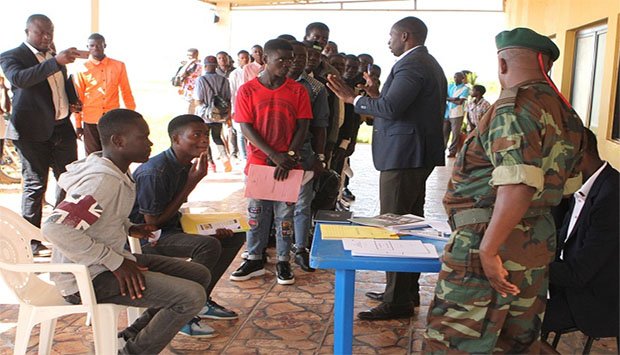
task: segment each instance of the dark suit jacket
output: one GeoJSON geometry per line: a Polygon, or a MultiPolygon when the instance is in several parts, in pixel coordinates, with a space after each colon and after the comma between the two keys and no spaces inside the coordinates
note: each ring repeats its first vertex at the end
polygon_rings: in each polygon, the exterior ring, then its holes
{"type": "Polygon", "coordinates": [[[58,64],[55,59],[50,59],[40,63],[30,49],[23,42],[21,45],[0,55],[0,64],[6,77],[11,84],[13,95],[12,103],[13,109],[7,130],[7,139],[44,142],[50,138],[57,124],[72,124],[68,118],[62,122],[55,121],[55,110],[52,97],[52,91],[47,81],[47,77],[61,70],[65,81],[65,86],[70,104],[78,101],[72,81],[67,79],[66,68],[58,64]]]}
{"type": "Polygon", "coordinates": [[[435,59],[428,52],[426,47],[422,46],[407,54],[394,65],[381,91],[381,96],[375,99],[362,96],[356,103],[355,111],[360,114],[365,114],[375,117],[372,141],[373,159],[375,168],[380,171],[425,167],[443,166],[445,163],[442,127],[447,89],[447,82],[443,70],[435,59]]]}
{"type": "Polygon", "coordinates": [[[558,236],[559,243],[558,250],[564,249],[563,261],[558,258],[550,266],[550,278],[552,297],[554,288],[561,288],[566,296],[570,310],[577,327],[587,335],[597,337],[618,336],[619,324],[619,206],[619,172],[608,165],[596,179],[587,197],[583,208],[568,240],[564,243],[574,203],[574,199],[558,236]]]}

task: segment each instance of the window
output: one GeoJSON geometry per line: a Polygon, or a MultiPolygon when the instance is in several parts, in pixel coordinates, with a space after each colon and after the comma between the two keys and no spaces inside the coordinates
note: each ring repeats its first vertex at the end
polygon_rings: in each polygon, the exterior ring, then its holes
{"type": "Polygon", "coordinates": [[[601,91],[603,65],[607,31],[607,25],[600,25],[578,31],[576,36],[575,45],[575,53],[573,71],[573,78],[571,94],[571,103],[576,111],[584,122],[584,125],[595,131],[598,126],[599,122],[601,91]]]}

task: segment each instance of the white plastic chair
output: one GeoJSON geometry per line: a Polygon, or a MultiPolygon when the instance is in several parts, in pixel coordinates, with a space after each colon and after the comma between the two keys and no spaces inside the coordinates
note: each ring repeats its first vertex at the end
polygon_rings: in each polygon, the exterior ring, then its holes
{"type": "Polygon", "coordinates": [[[128,307],[112,304],[97,304],[87,266],[75,264],[62,264],[34,263],[30,245],[30,239],[43,240],[40,230],[9,209],[0,206],[0,274],[9,288],[13,291],[20,303],[14,350],[14,354],[25,354],[32,329],[36,324],[41,323],[38,354],[50,354],[57,317],[64,315],[91,312],[93,321],[93,335],[96,354],[117,354],[117,326],[119,312],[128,307]],[[38,277],[36,273],[47,273],[50,272],[67,272],[75,275],[82,301],[82,305],[73,305],[66,302],[56,288],[38,277]]]}

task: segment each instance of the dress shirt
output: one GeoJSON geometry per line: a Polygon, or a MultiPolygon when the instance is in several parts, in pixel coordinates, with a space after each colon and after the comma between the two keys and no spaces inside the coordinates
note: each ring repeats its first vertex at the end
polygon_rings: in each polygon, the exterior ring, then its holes
{"type": "Polygon", "coordinates": [[[97,124],[99,120],[106,112],[120,107],[119,96],[119,88],[126,109],[135,110],[136,106],[129,83],[126,70],[125,63],[106,57],[99,61],[91,57],[84,63],[84,67],[76,74],[76,90],[79,97],[83,104],[83,111],[75,114],[76,124],[78,128],[82,128],[82,121],[89,124],[97,124]]]}
{"type": "MultiPolygon", "coordinates": [[[[579,217],[588,195],[594,183],[600,174],[608,164],[606,161],[592,176],[590,176],[580,189],[574,193],[574,205],[568,227],[565,242],[570,238],[570,236],[579,217]]],[[[560,253],[560,259],[564,260],[563,259],[563,248],[560,253]]]]}
{"type": "MultiPolygon", "coordinates": [[[[69,106],[68,97],[65,90],[65,80],[62,71],[59,70],[53,74],[47,77],[47,80],[52,92],[52,98],[55,110],[55,120],[61,120],[67,117],[69,113],[69,106]]],[[[39,63],[52,59],[54,56],[48,51],[43,53],[29,44],[28,42],[23,42],[35,55],[39,63]]],[[[59,69],[60,69],[60,65],[58,65],[59,69]]]]}
{"type": "Polygon", "coordinates": [[[244,82],[244,72],[242,67],[238,67],[230,73],[229,77],[229,81],[231,96],[231,114],[235,114],[235,109],[237,92],[239,88],[244,82]]]}

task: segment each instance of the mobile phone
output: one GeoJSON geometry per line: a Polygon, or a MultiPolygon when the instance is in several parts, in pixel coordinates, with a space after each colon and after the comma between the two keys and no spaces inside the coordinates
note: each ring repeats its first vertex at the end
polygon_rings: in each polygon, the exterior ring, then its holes
{"type": "Polygon", "coordinates": [[[372,68],[372,64],[369,63],[367,66],[367,73],[370,74],[372,68]]]}
{"type": "Polygon", "coordinates": [[[89,51],[85,50],[77,50],[78,54],[78,58],[84,59],[88,59],[89,55],[89,51]]]}

